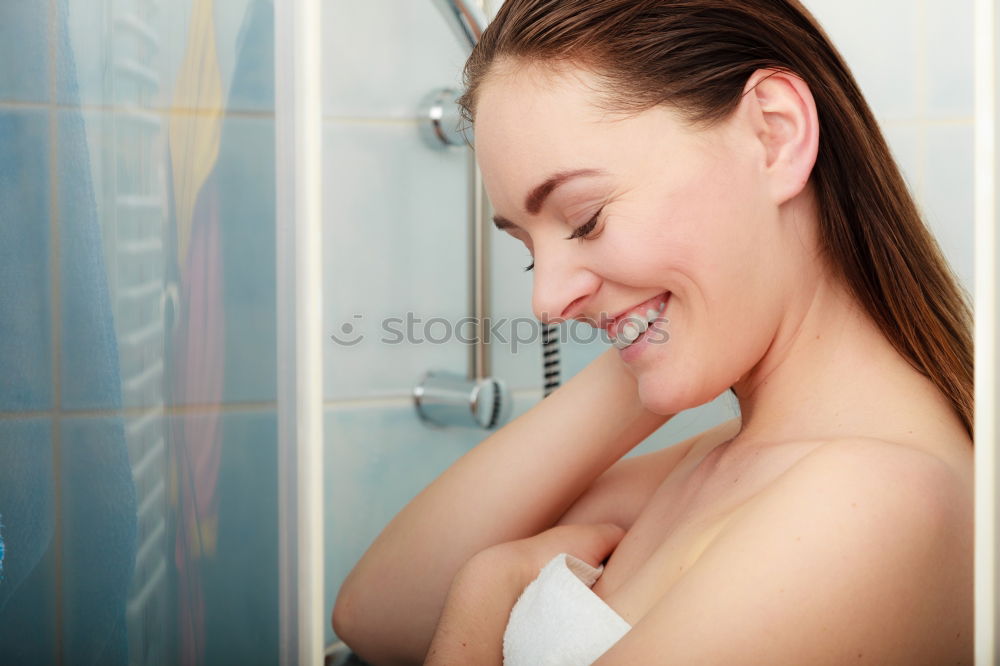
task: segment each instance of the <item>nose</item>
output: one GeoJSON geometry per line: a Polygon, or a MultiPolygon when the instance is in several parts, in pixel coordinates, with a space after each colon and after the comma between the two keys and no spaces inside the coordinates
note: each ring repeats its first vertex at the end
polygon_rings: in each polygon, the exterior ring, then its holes
{"type": "Polygon", "coordinates": [[[582,313],[588,300],[599,288],[600,278],[574,257],[572,251],[559,251],[551,247],[543,252],[536,244],[534,256],[532,306],[535,316],[544,324],[552,323],[553,320],[568,320],[582,313]]]}

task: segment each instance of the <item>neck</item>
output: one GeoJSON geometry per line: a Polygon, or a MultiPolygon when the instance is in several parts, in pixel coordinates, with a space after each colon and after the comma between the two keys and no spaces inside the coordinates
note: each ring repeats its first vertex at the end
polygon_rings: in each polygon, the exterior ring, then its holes
{"type": "Polygon", "coordinates": [[[819,440],[856,436],[875,437],[892,441],[913,440],[915,418],[924,424],[932,413],[941,433],[954,428],[957,418],[947,401],[928,379],[914,369],[894,348],[843,285],[825,273],[795,294],[765,356],[732,386],[741,406],[742,425],[738,440],[760,441],[766,431],[766,441],[819,440]]]}

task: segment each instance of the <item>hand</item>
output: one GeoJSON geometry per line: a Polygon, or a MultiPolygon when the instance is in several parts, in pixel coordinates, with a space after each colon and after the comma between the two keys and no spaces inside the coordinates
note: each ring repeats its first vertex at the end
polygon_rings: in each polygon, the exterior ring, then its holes
{"type": "Polygon", "coordinates": [[[498,570],[512,573],[514,584],[521,584],[518,593],[539,574],[540,570],[557,554],[564,552],[597,567],[614,550],[625,534],[625,529],[611,523],[595,524],[572,524],[556,526],[531,537],[499,544],[486,549],[470,560],[467,566],[486,575],[492,570],[494,577],[498,570]]]}
{"type": "Polygon", "coordinates": [[[616,524],[561,524],[532,537],[498,544],[479,552],[462,567],[453,582],[425,662],[429,666],[443,666],[453,664],[499,665],[502,661],[502,639],[511,609],[523,590],[538,574],[541,568],[558,553],[566,552],[596,567],[617,545],[626,532],[616,524]]]}

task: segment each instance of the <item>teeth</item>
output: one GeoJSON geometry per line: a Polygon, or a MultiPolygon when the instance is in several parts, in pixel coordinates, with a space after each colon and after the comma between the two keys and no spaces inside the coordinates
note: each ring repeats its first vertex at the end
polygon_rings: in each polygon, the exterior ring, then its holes
{"type": "Polygon", "coordinates": [[[635,341],[640,335],[646,331],[649,325],[648,321],[635,317],[631,317],[622,327],[621,331],[615,341],[616,346],[620,349],[629,345],[635,341]]]}
{"type": "Polygon", "coordinates": [[[620,330],[619,335],[614,337],[612,341],[613,345],[618,349],[623,349],[631,344],[642,335],[655,320],[659,318],[660,314],[665,310],[666,301],[662,301],[656,308],[650,307],[644,313],[645,319],[640,318],[640,313],[630,316],[620,330]]]}
{"type": "Polygon", "coordinates": [[[635,341],[639,336],[647,328],[648,324],[647,322],[627,322],[623,328],[622,335],[625,340],[630,343],[635,341]]]}

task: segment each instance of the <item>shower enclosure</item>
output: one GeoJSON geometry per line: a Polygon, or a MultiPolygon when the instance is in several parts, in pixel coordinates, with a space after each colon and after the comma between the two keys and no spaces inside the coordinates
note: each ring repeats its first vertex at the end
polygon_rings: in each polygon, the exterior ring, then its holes
{"type": "MultiPolygon", "coordinates": [[[[473,24],[460,20],[463,3],[444,0],[51,0],[0,4],[0,368],[0,664],[314,664],[337,642],[328,618],[343,578],[389,519],[426,484],[489,433],[481,427],[456,427],[423,420],[413,405],[414,385],[430,369],[474,380],[502,378],[512,418],[544,397],[541,332],[530,311],[530,276],[519,270],[529,257],[516,241],[500,236],[490,245],[468,221],[482,189],[470,188],[468,148],[433,149],[422,137],[421,103],[434,91],[458,88],[473,24]],[[494,341],[475,352],[456,334],[471,312],[496,322],[494,341]]],[[[959,275],[972,290],[972,153],[979,149],[981,191],[995,191],[986,140],[973,143],[972,31],[990,61],[997,19],[985,2],[974,24],[973,1],[864,4],[873,26],[858,25],[853,2],[808,0],[860,77],[902,165],[959,275]],[[869,49],[872,40],[886,40],[886,24],[900,47],[890,59],[869,49]]],[[[722,397],[676,418],[637,450],[657,449],[733,416],[734,406],[722,397]]],[[[571,376],[606,347],[584,327],[549,331],[558,339],[564,376],[571,376]]],[[[993,531],[981,537],[980,623],[993,627],[993,531]]],[[[976,296],[982,311],[995,312],[993,244],[982,243],[976,296]]],[[[979,446],[981,507],[993,506],[993,429],[979,446]]],[[[996,108],[992,88],[976,122],[991,132],[996,108]]],[[[985,235],[996,215],[983,195],[978,210],[985,235]]],[[[995,329],[977,347],[992,368],[995,329]]],[[[991,632],[981,629],[981,655],[993,650],[991,632]]],[[[995,413],[980,403],[986,425],[995,413]]]]}
{"type": "Polygon", "coordinates": [[[280,641],[275,220],[274,7],[270,1],[57,0],[4,3],[0,10],[0,263],[4,289],[0,301],[0,534],[4,542],[0,586],[0,662],[15,664],[143,664],[278,663],[280,641]]]}

